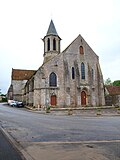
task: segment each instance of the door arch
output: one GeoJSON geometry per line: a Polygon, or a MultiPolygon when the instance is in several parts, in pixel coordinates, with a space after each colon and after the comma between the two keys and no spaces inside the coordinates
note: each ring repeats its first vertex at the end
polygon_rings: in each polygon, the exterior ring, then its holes
{"type": "Polygon", "coordinates": [[[57,99],[56,95],[51,95],[51,104],[52,106],[56,106],[57,104],[57,99]]]}
{"type": "Polygon", "coordinates": [[[87,96],[85,91],[82,91],[81,94],[81,105],[86,105],[86,100],[87,96]]]}

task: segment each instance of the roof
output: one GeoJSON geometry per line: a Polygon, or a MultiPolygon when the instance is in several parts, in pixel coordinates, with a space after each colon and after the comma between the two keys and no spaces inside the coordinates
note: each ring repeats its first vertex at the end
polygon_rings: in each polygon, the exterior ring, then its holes
{"type": "Polygon", "coordinates": [[[46,36],[49,35],[54,35],[58,36],[55,26],[52,20],[51,20],[48,30],[46,36]]]}
{"type": "Polygon", "coordinates": [[[120,95],[120,86],[104,86],[106,87],[108,92],[109,92],[110,95],[120,95]]]}
{"type": "Polygon", "coordinates": [[[34,73],[37,71],[35,70],[26,70],[16,69],[12,69],[12,80],[29,80],[34,73]]]}

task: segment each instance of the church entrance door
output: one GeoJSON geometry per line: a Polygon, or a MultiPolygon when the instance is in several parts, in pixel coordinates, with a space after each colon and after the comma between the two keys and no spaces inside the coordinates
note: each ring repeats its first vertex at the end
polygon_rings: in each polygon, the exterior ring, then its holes
{"type": "Polygon", "coordinates": [[[87,92],[83,91],[81,93],[81,105],[86,105],[86,93],[87,92]]]}
{"type": "Polygon", "coordinates": [[[52,95],[51,98],[51,105],[55,106],[56,104],[57,106],[57,100],[56,95],[52,95]]]}

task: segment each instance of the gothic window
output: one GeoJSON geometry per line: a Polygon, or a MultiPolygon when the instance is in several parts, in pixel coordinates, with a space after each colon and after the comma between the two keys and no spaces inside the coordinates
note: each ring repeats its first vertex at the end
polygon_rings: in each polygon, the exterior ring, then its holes
{"type": "Polygon", "coordinates": [[[92,68],[92,80],[94,80],[94,70],[92,68]]]}
{"type": "Polygon", "coordinates": [[[80,54],[84,54],[84,51],[82,46],[80,46],[80,54]]]}
{"type": "Polygon", "coordinates": [[[57,77],[55,73],[53,72],[52,72],[49,77],[49,86],[51,86],[56,87],[57,85],[57,77]]]}
{"type": "Polygon", "coordinates": [[[33,92],[34,89],[34,79],[32,79],[32,85],[31,88],[33,92]]]}
{"type": "Polygon", "coordinates": [[[27,84],[27,93],[29,93],[29,84],[27,84]]]}
{"type": "Polygon", "coordinates": [[[47,49],[49,52],[50,48],[50,39],[48,37],[47,44],[47,49]]]}
{"type": "Polygon", "coordinates": [[[53,50],[56,50],[56,39],[54,37],[53,42],[53,50]]]}
{"type": "Polygon", "coordinates": [[[85,79],[85,66],[83,62],[81,64],[81,78],[84,79],[85,79]]]}
{"type": "Polygon", "coordinates": [[[72,69],[72,79],[75,79],[75,71],[73,66],[72,69]]]}

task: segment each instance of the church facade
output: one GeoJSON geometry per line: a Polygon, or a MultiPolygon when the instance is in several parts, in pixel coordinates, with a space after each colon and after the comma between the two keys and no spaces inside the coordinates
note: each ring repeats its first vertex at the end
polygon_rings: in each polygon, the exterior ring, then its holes
{"type": "Polygon", "coordinates": [[[70,107],[93,106],[101,106],[105,105],[104,92],[104,87],[103,78],[99,62],[99,58],[83,38],[80,34],[63,52],[60,51],[61,47],[60,43],[61,39],[58,34],[56,30],[55,26],[52,20],[51,21],[46,35],[43,39],[44,47],[44,60],[42,66],[38,70],[34,71],[30,77],[25,81],[24,76],[20,81],[25,82],[23,86],[18,87],[17,84],[19,80],[16,80],[15,84],[14,84],[12,79],[11,81],[12,87],[13,99],[14,99],[15,89],[17,86],[18,88],[15,90],[21,90],[21,100],[27,105],[31,105],[36,107],[38,106],[43,106],[50,105],[54,107],[70,107]],[[16,84],[16,87],[14,86],[16,84]]]}

